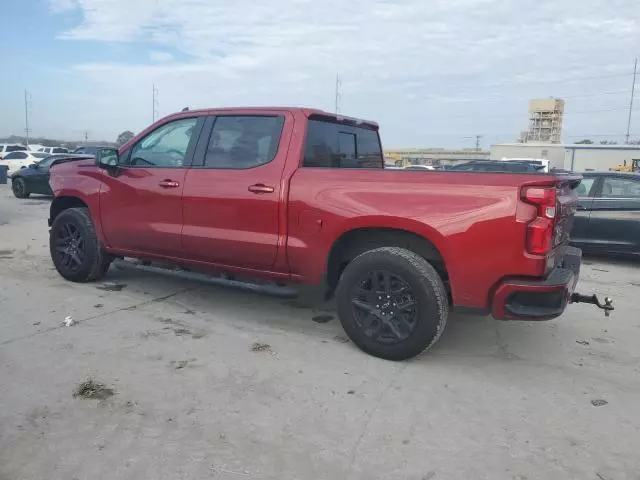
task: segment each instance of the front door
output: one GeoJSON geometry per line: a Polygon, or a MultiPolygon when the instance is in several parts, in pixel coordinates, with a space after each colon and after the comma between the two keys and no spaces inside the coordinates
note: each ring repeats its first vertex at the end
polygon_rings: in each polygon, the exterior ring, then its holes
{"type": "Polygon", "coordinates": [[[193,152],[203,120],[197,116],[168,121],[141,138],[128,149],[120,155],[120,167],[114,175],[104,171],[100,195],[100,210],[103,233],[110,247],[120,251],[180,258],[183,253],[181,241],[182,217],[182,196],[186,173],[191,162],[193,152]]]}
{"type": "Polygon", "coordinates": [[[187,258],[213,264],[258,269],[269,269],[274,265],[278,249],[280,229],[280,206],[285,202],[281,198],[281,180],[289,142],[290,125],[284,129],[285,122],[293,123],[293,119],[284,113],[259,116],[251,115],[218,116],[207,121],[214,126],[204,129],[210,133],[200,139],[193,165],[185,178],[183,244],[187,258]]]}
{"type": "Polygon", "coordinates": [[[576,189],[579,203],[573,221],[573,226],[571,230],[571,242],[579,246],[583,246],[588,241],[590,214],[597,183],[595,177],[584,177],[576,189]]]}

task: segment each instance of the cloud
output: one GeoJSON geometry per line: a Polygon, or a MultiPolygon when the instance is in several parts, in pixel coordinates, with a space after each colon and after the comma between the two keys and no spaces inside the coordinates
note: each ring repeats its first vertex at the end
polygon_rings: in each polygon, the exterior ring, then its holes
{"type": "Polygon", "coordinates": [[[160,51],[152,51],[149,53],[150,59],[153,62],[169,62],[173,60],[174,58],[172,54],[168,52],[160,51]]]}
{"type": "MultiPolygon", "coordinates": [[[[99,89],[103,97],[114,99],[102,106],[107,111],[126,108],[137,130],[147,123],[150,84],[158,85],[161,112],[168,113],[186,105],[197,106],[287,104],[333,109],[335,77],[338,71],[342,79],[341,108],[344,113],[379,120],[389,144],[415,146],[458,141],[469,133],[484,133],[486,138],[512,140],[526,124],[526,105],[528,98],[609,92],[630,87],[631,62],[640,43],[640,3],[635,0],[617,0],[614,6],[604,0],[522,0],[514,3],[501,0],[330,0],[236,0],[232,1],[180,0],[51,0],[51,9],[62,15],[71,10],[82,19],[73,27],[59,33],[60,38],[68,41],[117,43],[136,48],[151,46],[150,61],[139,65],[100,62],[73,66],[86,88],[99,89]],[[189,61],[178,61],[163,49],[182,54],[189,61]],[[460,132],[459,138],[437,137],[441,132],[460,132]],[[620,75],[603,79],[603,74],[620,75]]],[[[624,130],[625,117],[604,112],[596,116],[577,113],[566,124],[571,131],[624,130]]],[[[567,112],[623,108],[629,98],[622,94],[568,99],[567,112]]],[[[104,128],[119,131],[122,127],[105,123],[104,128]]]]}

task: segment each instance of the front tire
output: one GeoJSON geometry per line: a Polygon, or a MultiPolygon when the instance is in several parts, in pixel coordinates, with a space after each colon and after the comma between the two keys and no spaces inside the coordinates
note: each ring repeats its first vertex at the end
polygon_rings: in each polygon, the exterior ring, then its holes
{"type": "Polygon", "coordinates": [[[12,190],[15,197],[22,199],[30,197],[30,192],[28,190],[25,180],[19,177],[12,179],[12,190]]]}
{"type": "Polygon", "coordinates": [[[436,343],[444,330],[449,310],[447,293],[439,275],[430,263],[414,252],[396,247],[384,247],[364,252],[348,264],[342,274],[337,291],[337,303],[340,320],[347,335],[363,351],[377,357],[390,360],[403,360],[411,358],[428,349],[436,343]]]}
{"type": "Polygon", "coordinates": [[[61,276],[68,280],[75,282],[88,282],[97,280],[103,277],[109,268],[112,258],[103,248],[97,237],[95,227],[87,208],[71,208],[61,212],[54,220],[50,233],[50,252],[54,265],[61,276]]]}

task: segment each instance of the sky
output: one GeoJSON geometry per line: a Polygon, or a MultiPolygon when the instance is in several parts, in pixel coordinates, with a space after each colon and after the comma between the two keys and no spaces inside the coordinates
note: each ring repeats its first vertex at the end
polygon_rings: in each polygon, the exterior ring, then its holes
{"type": "MultiPolygon", "coordinates": [[[[124,130],[140,131],[153,121],[153,84],[157,90],[157,110],[159,117],[189,107],[284,105],[335,109],[336,75],[340,77],[338,109],[343,114],[378,121],[384,147],[474,147],[478,134],[484,147],[500,141],[514,141],[520,131],[526,130],[528,99],[554,96],[566,99],[564,139],[567,143],[586,138],[624,141],[633,76],[633,59],[640,55],[640,1],[634,0],[101,0],[3,0],[0,42],[5,46],[0,77],[0,136],[25,133],[25,92],[27,88],[31,135],[77,140],[87,132],[90,140],[113,140],[124,130]]],[[[640,138],[640,97],[632,117],[632,137],[640,138]]]]}

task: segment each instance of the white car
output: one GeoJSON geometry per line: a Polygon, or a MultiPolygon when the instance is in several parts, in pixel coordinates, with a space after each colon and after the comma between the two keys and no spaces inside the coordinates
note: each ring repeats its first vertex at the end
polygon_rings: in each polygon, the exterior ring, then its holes
{"type": "Polygon", "coordinates": [[[13,151],[9,153],[6,153],[2,159],[0,159],[0,165],[8,165],[8,170],[7,175],[10,177],[19,170],[37,162],[50,155],[46,153],[39,152],[19,151],[13,151]]]}
{"type": "Polygon", "coordinates": [[[8,153],[16,151],[24,151],[28,149],[24,146],[19,144],[0,144],[0,159],[2,158],[8,153]]]}
{"type": "Polygon", "coordinates": [[[69,153],[69,149],[62,147],[42,147],[37,149],[37,151],[49,154],[60,154],[69,153]]]}

